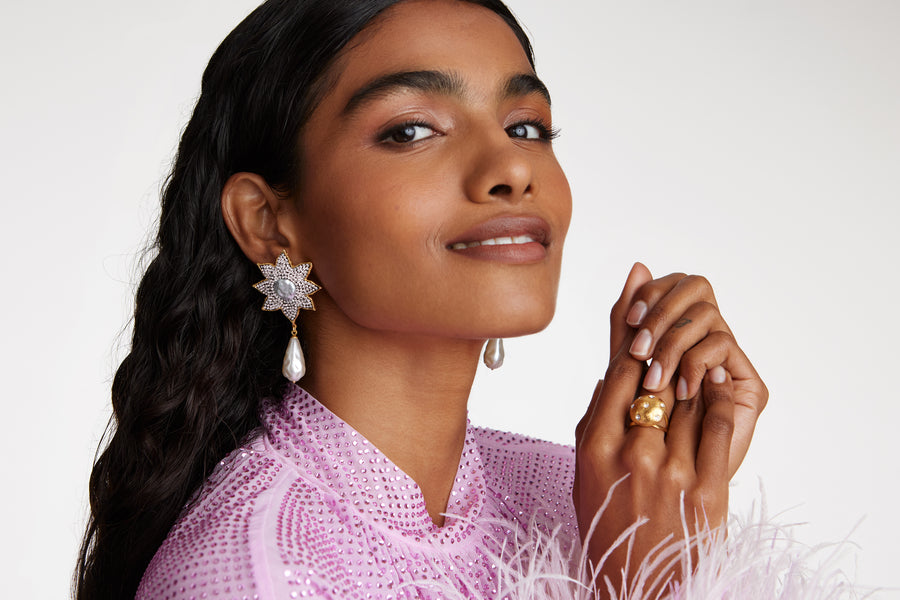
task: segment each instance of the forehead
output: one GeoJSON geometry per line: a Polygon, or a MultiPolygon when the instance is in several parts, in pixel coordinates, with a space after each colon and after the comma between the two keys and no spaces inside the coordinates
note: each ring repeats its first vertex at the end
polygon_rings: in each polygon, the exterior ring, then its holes
{"type": "Polygon", "coordinates": [[[431,70],[457,73],[471,91],[484,93],[499,92],[498,88],[512,75],[533,72],[524,50],[512,29],[501,17],[489,9],[459,0],[408,0],[399,3],[384,12],[348,44],[334,67],[335,76],[325,102],[345,102],[356,89],[374,79],[389,73],[431,70]]]}

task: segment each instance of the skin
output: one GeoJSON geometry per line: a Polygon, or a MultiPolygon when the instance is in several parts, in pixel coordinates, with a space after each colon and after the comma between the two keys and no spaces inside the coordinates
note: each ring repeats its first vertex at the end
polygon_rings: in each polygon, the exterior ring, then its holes
{"type": "MultiPolygon", "coordinates": [[[[289,196],[279,195],[254,173],[237,173],[222,190],[222,216],[250,261],[271,263],[283,249],[296,262],[313,261],[312,279],[324,288],[313,297],[317,310],[299,317],[307,351],[308,374],[299,384],[364,435],[418,483],[435,526],[440,526],[459,461],[466,428],[466,405],[482,347],[486,338],[524,335],[544,329],[554,313],[563,242],[572,212],[569,186],[542,129],[551,123],[550,106],[515,35],[497,15],[483,8],[450,0],[411,0],[392,7],[350,43],[331,70],[334,83],[299,135],[300,183],[289,196]],[[452,248],[482,223],[521,217],[541,220],[545,229],[536,258],[490,250],[484,255],[452,248]],[[398,74],[424,72],[428,76],[400,77],[406,84],[378,87],[398,74]]],[[[578,428],[575,502],[583,535],[609,489],[621,475],[632,474],[616,507],[602,523],[602,533],[587,542],[595,562],[610,545],[609,534],[623,530],[639,516],[650,516],[653,524],[640,534],[639,546],[652,545],[670,532],[681,535],[677,498],[684,489],[690,508],[704,507],[712,523],[722,522],[727,506],[727,482],[745,453],[756,418],[766,401],[765,387],[735,343],[704,280],[676,274],[655,281],[644,266],[636,264],[612,313],[610,368],[578,428]],[[640,387],[647,357],[663,368],[657,387],[675,408],[668,436],[654,429],[624,429],[623,418],[640,387]],[[677,370],[683,378],[684,401],[676,405],[674,385],[668,383],[677,370]],[[637,331],[648,329],[649,348],[631,348],[637,331]]],[[[625,562],[616,555],[602,570],[615,579],[625,562]]]]}

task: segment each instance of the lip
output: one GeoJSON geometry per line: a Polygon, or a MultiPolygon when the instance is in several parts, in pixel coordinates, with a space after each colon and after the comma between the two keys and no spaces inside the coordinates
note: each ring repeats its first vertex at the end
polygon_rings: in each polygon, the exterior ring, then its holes
{"type": "Polygon", "coordinates": [[[537,262],[545,258],[550,240],[550,226],[543,218],[529,215],[504,215],[487,220],[469,229],[446,244],[447,249],[462,256],[511,264],[520,264],[537,262]],[[457,245],[467,244],[500,238],[515,238],[527,235],[532,241],[523,243],[480,245],[462,248],[453,248],[457,245]]]}

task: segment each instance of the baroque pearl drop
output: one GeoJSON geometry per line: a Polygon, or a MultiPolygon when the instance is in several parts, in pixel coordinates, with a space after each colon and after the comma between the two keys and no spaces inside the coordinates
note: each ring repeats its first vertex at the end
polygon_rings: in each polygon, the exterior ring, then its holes
{"type": "Polygon", "coordinates": [[[493,370],[502,366],[505,356],[503,342],[503,338],[490,338],[486,345],[483,357],[484,364],[489,368],[493,370]]]}
{"type": "Polygon", "coordinates": [[[285,377],[292,382],[295,383],[305,375],[306,369],[305,360],[298,337],[292,336],[284,356],[282,372],[285,377]]]}

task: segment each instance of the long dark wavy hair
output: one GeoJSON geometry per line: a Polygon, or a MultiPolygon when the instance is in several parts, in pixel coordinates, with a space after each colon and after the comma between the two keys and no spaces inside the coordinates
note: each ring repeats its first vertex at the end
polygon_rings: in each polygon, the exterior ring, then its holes
{"type": "MultiPolygon", "coordinates": [[[[279,315],[260,311],[260,297],[251,285],[261,277],[256,266],[243,255],[221,217],[220,194],[228,177],[243,170],[260,174],[275,189],[288,194],[297,181],[297,135],[327,88],[329,69],[344,46],[377,15],[400,0],[269,0],[255,10],[229,34],[213,55],[202,79],[201,95],[182,136],[173,168],[163,188],[159,229],[151,251],[156,253],[137,289],[131,350],[116,372],[112,387],[112,413],[107,446],[98,455],[89,481],[90,514],[73,582],[76,599],[133,598],[147,565],[183,509],[217,463],[259,424],[257,406],[259,398],[279,394],[284,383],[279,367],[287,336],[279,315]]],[[[511,26],[533,66],[530,41],[506,6],[498,0],[463,0],[491,9],[511,26]]]]}

